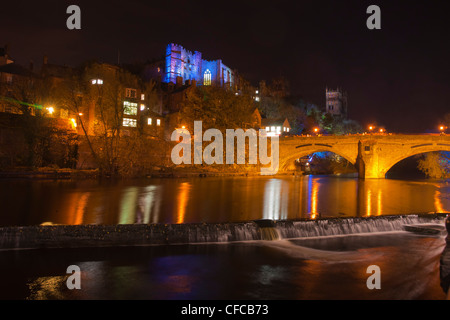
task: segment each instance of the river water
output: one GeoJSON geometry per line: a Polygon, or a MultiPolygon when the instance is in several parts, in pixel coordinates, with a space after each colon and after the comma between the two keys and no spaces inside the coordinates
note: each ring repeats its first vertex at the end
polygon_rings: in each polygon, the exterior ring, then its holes
{"type": "Polygon", "coordinates": [[[178,179],[153,179],[129,181],[54,181],[4,180],[0,181],[0,200],[2,204],[0,215],[0,226],[35,225],[43,223],[66,224],[122,224],[145,223],[196,223],[200,222],[215,223],[245,221],[259,219],[272,219],[276,220],[327,217],[357,217],[450,211],[450,181],[377,179],[371,180],[362,180],[352,177],[326,176],[286,176],[278,178],[258,177],[221,177],[178,179]]]}
{"type": "MultiPolygon", "coordinates": [[[[439,258],[445,246],[445,235],[419,235],[403,231],[386,231],[374,229],[369,233],[319,237],[283,238],[274,241],[260,240],[226,243],[203,243],[183,245],[137,246],[126,247],[17,250],[0,250],[0,299],[356,299],[446,299],[439,283],[439,258]],[[80,266],[82,289],[70,291],[65,284],[68,277],[66,270],[69,265],[80,266]],[[367,288],[368,267],[376,264],[381,269],[381,289],[367,288]]],[[[242,177],[179,179],[152,179],[136,181],[50,181],[0,180],[2,209],[0,215],[0,226],[34,225],[49,222],[56,224],[104,224],[228,222],[268,219],[280,220],[305,218],[310,219],[333,217],[372,217],[388,215],[450,211],[450,185],[445,181],[417,180],[362,180],[352,177],[308,176],[287,176],[279,178],[259,177],[242,177]]]]}

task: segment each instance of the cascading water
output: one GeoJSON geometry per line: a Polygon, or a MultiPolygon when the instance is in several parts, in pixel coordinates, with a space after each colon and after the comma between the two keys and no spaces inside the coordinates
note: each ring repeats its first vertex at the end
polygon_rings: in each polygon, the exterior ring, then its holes
{"type": "Polygon", "coordinates": [[[280,221],[266,220],[260,220],[236,223],[206,224],[137,224],[115,225],[62,225],[15,227],[0,227],[0,249],[52,247],[112,246],[131,245],[148,245],[225,242],[261,240],[272,240],[311,237],[320,237],[380,232],[404,231],[406,226],[422,226],[433,224],[445,230],[444,223],[446,214],[426,214],[422,215],[404,215],[371,217],[335,218],[312,220],[284,220],[280,221]]]}
{"type": "Polygon", "coordinates": [[[304,221],[283,221],[277,222],[277,227],[282,238],[318,237],[344,235],[367,233],[382,232],[403,231],[405,226],[414,225],[427,225],[432,224],[444,226],[445,215],[432,214],[434,215],[412,215],[384,216],[361,218],[354,218],[324,219],[304,221]]]}

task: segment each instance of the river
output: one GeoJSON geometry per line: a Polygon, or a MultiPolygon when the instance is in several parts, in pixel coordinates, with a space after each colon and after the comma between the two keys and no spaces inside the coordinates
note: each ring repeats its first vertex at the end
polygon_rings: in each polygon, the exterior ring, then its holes
{"type": "MultiPolygon", "coordinates": [[[[395,231],[320,237],[308,237],[270,241],[260,240],[225,243],[210,243],[102,248],[41,249],[25,250],[0,250],[0,299],[290,299],[446,299],[439,283],[439,258],[445,246],[445,235],[424,236],[402,231],[395,231]],[[65,284],[68,277],[66,270],[69,265],[78,265],[81,270],[82,290],[69,290],[65,284]],[[380,266],[381,274],[381,289],[368,289],[366,281],[370,275],[366,269],[372,265],[380,266]]],[[[334,217],[365,217],[450,211],[450,184],[446,181],[416,180],[362,180],[349,176],[285,176],[281,177],[220,177],[181,179],[153,179],[130,181],[56,181],[0,180],[0,197],[2,205],[0,226],[34,225],[43,223],[64,224],[102,224],[232,222],[260,219],[312,219],[334,217]]]]}
{"type": "Polygon", "coordinates": [[[432,212],[450,212],[450,185],[449,181],[383,179],[361,180],[354,177],[324,176],[286,176],[277,178],[261,177],[220,177],[177,179],[161,179],[105,181],[89,180],[76,181],[66,180],[55,181],[49,180],[0,180],[0,199],[2,206],[0,217],[0,226],[35,225],[45,223],[78,225],[83,224],[183,223],[217,223],[245,221],[259,219],[272,219],[277,220],[326,217],[359,217],[432,212]]]}

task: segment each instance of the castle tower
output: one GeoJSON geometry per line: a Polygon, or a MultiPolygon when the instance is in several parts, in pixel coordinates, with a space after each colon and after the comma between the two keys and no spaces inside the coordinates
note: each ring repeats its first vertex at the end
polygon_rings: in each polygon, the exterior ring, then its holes
{"type": "Polygon", "coordinates": [[[347,93],[338,87],[336,90],[330,90],[326,87],[326,112],[333,115],[337,115],[345,117],[347,117],[347,93]]]}

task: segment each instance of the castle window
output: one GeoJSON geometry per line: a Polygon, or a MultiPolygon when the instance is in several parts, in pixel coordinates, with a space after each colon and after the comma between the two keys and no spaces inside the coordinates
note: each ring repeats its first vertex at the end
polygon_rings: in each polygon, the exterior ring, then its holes
{"type": "Polygon", "coordinates": [[[148,125],[152,125],[152,118],[148,118],[148,125]]]}
{"type": "Polygon", "coordinates": [[[160,118],[159,120],[158,118],[156,122],[157,126],[160,126],[161,122],[160,118]]]}
{"type": "Polygon", "coordinates": [[[204,73],[204,82],[203,80],[204,85],[211,85],[211,73],[209,69],[207,69],[204,73]]]}

